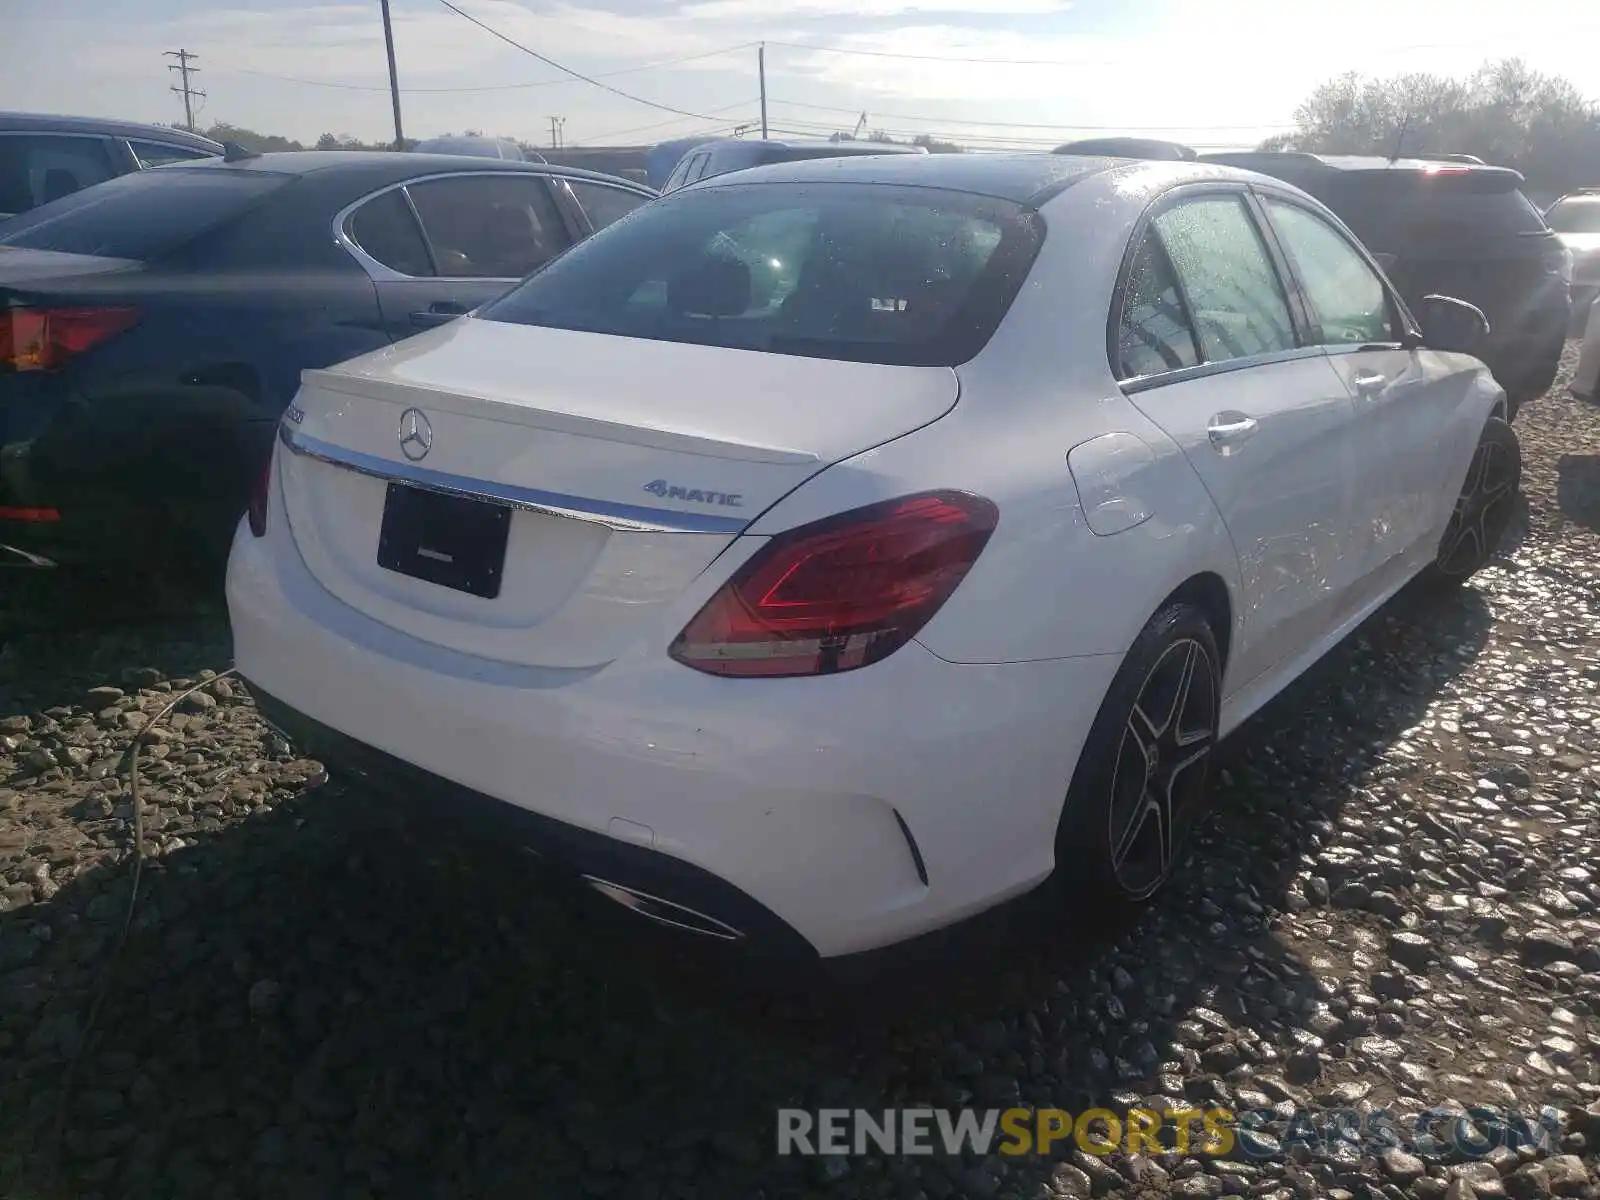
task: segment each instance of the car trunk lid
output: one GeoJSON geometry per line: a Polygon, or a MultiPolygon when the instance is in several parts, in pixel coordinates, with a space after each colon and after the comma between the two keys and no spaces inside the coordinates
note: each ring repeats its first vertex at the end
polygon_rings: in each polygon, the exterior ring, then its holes
{"type": "Polygon", "coordinates": [[[500,661],[568,668],[595,667],[619,655],[761,511],[825,466],[937,420],[955,404],[958,388],[952,370],[841,362],[463,319],[328,371],[309,372],[285,421],[279,467],[292,534],[308,567],[332,594],[384,623],[437,645],[500,661]]]}
{"type": "Polygon", "coordinates": [[[57,286],[63,280],[140,269],[144,264],[129,259],[36,249],[27,249],[0,245],[0,299],[10,294],[30,292],[38,285],[57,286]]]}

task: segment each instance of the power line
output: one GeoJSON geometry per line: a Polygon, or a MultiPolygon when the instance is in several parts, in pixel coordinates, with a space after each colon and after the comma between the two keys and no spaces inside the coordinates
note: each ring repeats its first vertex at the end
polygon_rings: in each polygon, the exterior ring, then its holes
{"type": "MultiPolygon", "coordinates": [[[[1178,129],[1211,132],[1232,132],[1242,130],[1271,129],[1293,129],[1294,124],[1250,123],[1231,125],[1170,125],[1160,126],[1090,125],[1070,123],[1028,123],[986,120],[969,118],[952,118],[889,113],[875,113],[869,106],[868,113],[884,120],[922,122],[946,125],[964,125],[997,128],[1018,128],[1073,131],[1097,131],[1154,132],[1178,129]]],[[[833,106],[771,98],[769,103],[819,111],[834,112],[855,115],[863,110],[858,106],[833,106]]]]}
{"type": "Polygon", "coordinates": [[[176,93],[180,93],[183,98],[186,118],[185,126],[190,132],[194,132],[194,118],[192,98],[196,96],[204,98],[205,93],[190,86],[190,74],[199,74],[199,69],[189,66],[191,60],[197,59],[198,55],[181,48],[175,51],[164,52],[164,56],[174,57],[178,62],[168,65],[169,71],[179,71],[182,82],[182,87],[173,86],[168,89],[176,93]]]}
{"type": "MultiPolygon", "coordinates": [[[[708,141],[740,135],[744,132],[758,127],[758,121],[753,118],[749,121],[735,124],[727,123],[715,126],[705,126],[686,131],[680,136],[708,141]]],[[[576,145],[584,148],[603,149],[627,148],[631,143],[623,142],[613,142],[608,139],[623,136],[621,132],[611,132],[583,140],[576,145]]]]}
{"type": "Polygon", "coordinates": [[[697,113],[642,98],[602,82],[596,78],[576,71],[528,47],[493,28],[455,5],[449,0],[438,0],[442,5],[501,40],[546,64],[571,76],[625,99],[664,111],[705,120],[713,119],[705,114],[697,113]]]}
{"type": "MultiPolygon", "coordinates": [[[[593,141],[608,138],[626,136],[634,133],[645,132],[681,123],[688,118],[675,118],[640,126],[635,126],[598,135],[586,140],[584,144],[592,144],[593,141]]],[[[743,109],[756,102],[751,100],[741,102],[712,110],[712,114],[719,115],[737,109],[743,109]]],[[[715,127],[719,129],[726,125],[725,120],[715,127]]],[[[682,136],[692,136],[687,134],[682,136]]]]}
{"type": "MultiPolygon", "coordinates": [[[[570,77],[551,80],[507,84],[453,87],[409,87],[401,89],[402,94],[432,94],[477,93],[532,89],[569,84],[573,81],[570,77]]],[[[723,55],[751,48],[756,43],[743,43],[705,52],[613,71],[595,73],[593,79],[603,79],[664,68],[723,55]]],[[[300,78],[238,67],[219,69],[223,74],[242,74],[302,85],[346,90],[387,91],[387,85],[369,85],[300,78]]]]}

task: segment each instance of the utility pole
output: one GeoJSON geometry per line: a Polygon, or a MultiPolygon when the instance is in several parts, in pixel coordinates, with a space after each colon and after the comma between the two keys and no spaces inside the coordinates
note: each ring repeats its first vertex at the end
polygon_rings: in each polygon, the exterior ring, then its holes
{"type": "Polygon", "coordinates": [[[550,116],[551,130],[551,149],[557,149],[562,148],[564,144],[564,116],[550,116]]]}
{"type": "Polygon", "coordinates": [[[763,140],[768,139],[767,98],[764,48],[764,42],[758,46],[758,68],[760,91],[761,135],[763,140]]]}
{"type": "Polygon", "coordinates": [[[380,0],[384,30],[395,132],[395,151],[403,151],[405,147],[401,116],[400,92],[398,87],[396,63],[390,11],[389,0],[380,0]]]}
{"type": "Polygon", "coordinates": [[[171,87],[170,90],[183,96],[185,112],[185,128],[194,133],[193,97],[205,98],[205,93],[190,86],[190,74],[199,74],[199,69],[189,66],[191,60],[197,59],[197,55],[181,48],[177,50],[165,52],[165,56],[177,58],[177,62],[168,66],[169,71],[179,71],[182,82],[181,87],[171,87]]]}

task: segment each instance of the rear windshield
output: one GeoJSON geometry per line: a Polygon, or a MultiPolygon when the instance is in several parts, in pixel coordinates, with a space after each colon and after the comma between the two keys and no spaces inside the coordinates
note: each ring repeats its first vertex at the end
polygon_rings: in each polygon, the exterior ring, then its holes
{"type": "Polygon", "coordinates": [[[0,226],[0,245],[149,261],[232,218],[295,177],[267,172],[169,166],[121,176],[22,214],[0,226]]]}
{"type": "Polygon", "coordinates": [[[837,183],[803,184],[730,184],[675,193],[670,200],[649,204],[569,251],[477,315],[495,321],[794,355],[902,365],[958,365],[977,353],[997,328],[1037,254],[1045,231],[1038,214],[1010,202],[935,189],[837,183]]]}
{"type": "Polygon", "coordinates": [[[1600,197],[1560,201],[1547,214],[1548,225],[1558,233],[1572,233],[1591,234],[1600,233],[1600,197]]]}
{"type": "Polygon", "coordinates": [[[1514,176],[1469,172],[1464,174],[1374,171],[1345,173],[1326,184],[1325,202],[1374,250],[1386,251],[1403,247],[1480,247],[1487,238],[1546,233],[1548,228],[1540,212],[1515,185],[1514,176]]]}

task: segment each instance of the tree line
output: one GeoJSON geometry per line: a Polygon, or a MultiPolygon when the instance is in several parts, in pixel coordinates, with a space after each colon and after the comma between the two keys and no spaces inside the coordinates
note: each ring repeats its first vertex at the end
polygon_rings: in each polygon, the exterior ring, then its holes
{"type": "Polygon", "coordinates": [[[1580,186],[1600,184],[1600,108],[1567,79],[1534,71],[1522,59],[1510,58],[1487,64],[1463,79],[1413,72],[1379,80],[1351,72],[1321,84],[1295,111],[1293,131],[1266,140],[1259,148],[1341,154],[1380,154],[1393,157],[1450,153],[1467,154],[1520,171],[1532,190],[1557,195],[1580,186]]]}
{"type": "MultiPolygon", "coordinates": [[[[1587,99],[1570,80],[1537,72],[1519,58],[1490,62],[1463,79],[1416,72],[1381,79],[1350,72],[1321,84],[1295,109],[1293,130],[1265,140],[1260,149],[1391,156],[1466,153],[1522,172],[1532,192],[1556,195],[1580,186],[1600,184],[1600,106],[1587,99]]],[[[388,150],[393,142],[365,142],[348,134],[324,133],[309,147],[298,141],[219,122],[203,132],[213,140],[234,142],[260,152],[307,149],[388,150]]],[[[909,140],[934,152],[957,152],[961,144],[924,133],[909,140]]],[[[868,135],[873,141],[901,141],[878,129],[868,135]]],[[[536,145],[511,138],[526,150],[541,150],[536,145]]],[[[850,133],[837,133],[833,140],[854,140],[850,133]]],[[[465,130],[465,136],[482,136],[479,130],[465,130]]],[[[407,139],[408,150],[418,142],[407,139]]]]}

